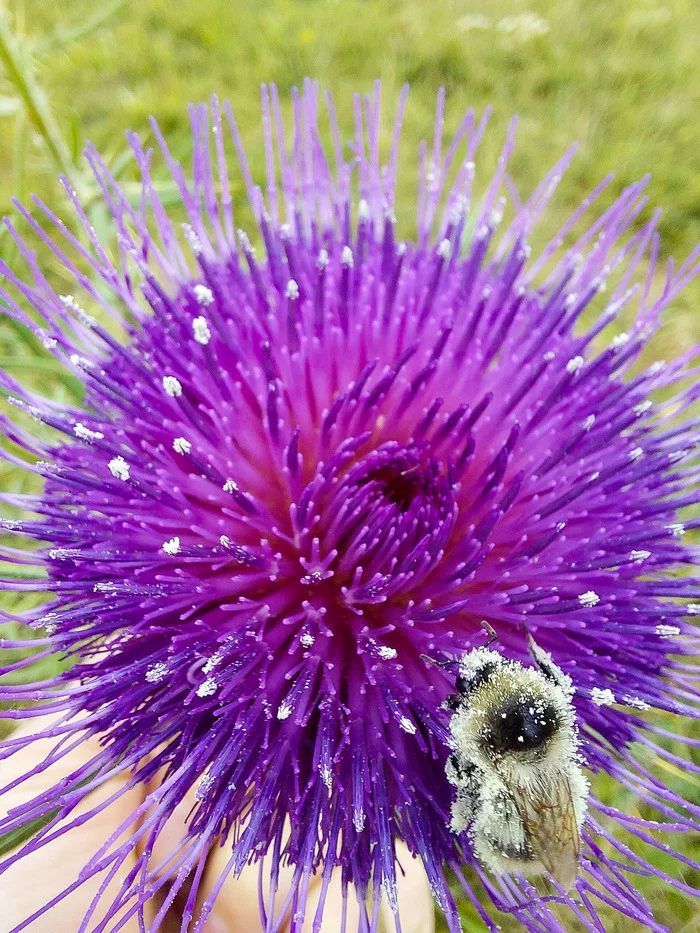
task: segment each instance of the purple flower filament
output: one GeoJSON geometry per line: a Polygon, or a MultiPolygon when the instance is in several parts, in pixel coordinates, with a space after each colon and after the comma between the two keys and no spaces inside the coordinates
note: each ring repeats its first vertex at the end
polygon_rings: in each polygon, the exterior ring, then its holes
{"type": "MultiPolygon", "coordinates": [[[[635,889],[635,872],[667,876],[610,832],[608,816],[651,846],[666,850],[645,820],[614,812],[592,797],[577,888],[542,899],[525,878],[490,878],[477,862],[468,882],[459,866],[473,860],[469,837],[455,838],[449,828],[452,790],[445,777],[451,676],[422,657],[455,658],[482,642],[484,618],[499,632],[498,651],[529,664],[525,624],[573,682],[587,768],[609,773],[640,796],[674,830],[697,830],[700,809],[669,790],[633,756],[635,739],[673,763],[662,728],[639,718],[640,709],[697,716],[697,637],[686,616],[695,612],[700,580],[683,570],[697,559],[683,535],[699,523],[685,512],[698,503],[694,351],[666,365],[638,361],[667,307],[698,269],[698,250],[678,270],[670,265],[659,296],[652,287],[658,251],[655,218],[640,222],[645,181],[630,187],[582,233],[584,215],[610,179],[601,184],[533,261],[528,241],[574,152],[565,154],[526,202],[503,199],[513,126],[495,172],[479,199],[474,196],[475,158],[487,122],[468,113],[443,153],[443,98],[440,94],[433,148],[422,150],[416,242],[399,242],[394,199],[403,92],[386,167],[380,160],[379,95],[356,101],[356,139],[344,147],[329,98],[333,153],[322,148],[315,84],[293,98],[293,132],[285,134],[276,89],[262,90],[267,172],[265,194],[254,183],[229,106],[192,107],[194,158],[190,181],[153,125],[188,219],[181,229],[170,219],[151,176],[152,153],[129,137],[143,179],[141,206],[133,208],[94,148],[86,154],[117,231],[117,258],[111,259],[68,186],[87,247],[38,199],[35,206],[56,228],[54,240],[20,204],[21,216],[76,281],[73,295],[58,295],[9,222],[30,271],[27,282],[2,265],[4,313],[28,326],[85,387],[85,407],[70,408],[38,396],[0,373],[0,384],[19,408],[55,430],[48,444],[3,416],[7,459],[45,478],[41,496],[1,496],[37,517],[3,523],[3,530],[45,543],[34,553],[3,548],[2,557],[46,568],[45,580],[2,585],[53,594],[53,601],[20,617],[48,634],[29,644],[74,657],[72,670],[40,685],[0,687],[2,701],[37,700],[39,706],[10,710],[13,719],[53,712],[58,758],[83,729],[103,737],[103,750],[65,783],[1,820],[1,833],[59,809],[44,828],[0,864],[0,871],[50,839],[75,804],[118,772],[146,782],[165,767],[166,780],[134,817],[132,839],[93,855],[77,883],[101,870],[113,877],[137,841],[144,849],[102,922],[85,919],[78,932],[114,930],[158,891],[175,893],[194,876],[181,929],[188,929],[206,851],[229,833],[230,873],[270,853],[294,868],[294,881],[280,912],[273,913],[276,873],[261,896],[263,924],[272,933],[291,915],[293,932],[301,929],[310,877],[321,872],[324,891],[336,866],[361,909],[360,931],[376,931],[381,898],[396,910],[396,839],[420,856],[451,932],[461,928],[445,869],[455,869],[473,903],[475,885],[532,931],[566,931],[568,906],[585,930],[601,931],[597,907],[606,904],[650,930],[665,930],[635,889]],[[198,799],[172,875],[159,874],[147,858],[164,821],[194,785],[198,799]],[[258,228],[248,237],[234,222],[226,156],[231,136],[258,228]],[[632,304],[638,309],[627,334],[615,321],[632,304]]],[[[486,928],[496,930],[495,910],[477,906],[486,928]]],[[[8,739],[0,752],[6,758],[22,744],[8,739]]],[[[213,903],[210,897],[193,929],[199,930],[213,903]]]]}

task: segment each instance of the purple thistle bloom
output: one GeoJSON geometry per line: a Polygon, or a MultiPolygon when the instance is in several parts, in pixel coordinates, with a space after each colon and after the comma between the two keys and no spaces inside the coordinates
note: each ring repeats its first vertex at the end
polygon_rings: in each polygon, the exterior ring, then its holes
{"type": "MultiPolygon", "coordinates": [[[[453,789],[445,777],[453,676],[421,657],[452,658],[484,642],[482,619],[495,626],[499,652],[530,665],[524,623],[572,681],[586,768],[610,773],[674,831],[698,830],[700,808],[670,790],[634,756],[633,741],[691,772],[700,769],[666,750],[667,721],[640,717],[648,709],[698,716],[697,634],[685,617],[699,612],[700,580],[686,571],[698,559],[684,532],[697,527],[698,430],[695,350],[668,364],[640,361],[665,309],[698,269],[698,250],[655,291],[656,217],[638,224],[646,181],[631,186],[585,230],[581,218],[611,179],[605,179],[534,260],[527,242],[573,153],[565,154],[526,202],[503,198],[513,126],[493,178],[478,199],[473,194],[476,152],[487,123],[468,112],[444,154],[440,94],[433,147],[422,147],[416,239],[399,242],[394,199],[403,93],[386,167],[380,161],[379,96],[355,101],[356,137],[344,148],[329,98],[332,153],[322,147],[315,85],[293,99],[294,132],[285,136],[276,90],[263,90],[267,193],[255,186],[229,105],[191,108],[194,155],[191,183],[153,126],[189,220],[180,230],[161,204],[151,173],[152,153],[129,137],[143,179],[141,206],[133,208],[94,148],[86,154],[117,231],[116,257],[110,257],[67,184],[88,248],[38,199],[35,204],[57,231],[54,241],[20,204],[18,210],[76,283],[71,295],[58,295],[9,222],[31,274],[26,281],[2,265],[4,312],[29,327],[85,387],[84,408],[62,406],[0,375],[13,404],[53,429],[47,443],[3,415],[5,459],[45,479],[41,495],[3,494],[1,500],[32,515],[1,527],[42,544],[36,551],[2,548],[4,560],[44,568],[40,581],[5,580],[5,589],[38,591],[54,598],[20,617],[47,636],[12,644],[73,657],[72,669],[40,684],[0,687],[0,696],[15,719],[53,712],[57,759],[85,729],[102,737],[102,750],[64,783],[0,820],[0,834],[45,815],[48,824],[0,864],[0,871],[51,840],[54,829],[94,789],[119,772],[131,787],[167,769],[129,840],[91,857],[76,885],[101,870],[114,877],[138,840],[141,851],[103,922],[86,919],[78,932],[111,930],[159,891],[169,898],[191,881],[182,930],[188,927],[207,850],[229,831],[230,873],[269,853],[295,871],[279,915],[271,915],[277,873],[260,895],[263,924],[272,932],[286,913],[300,931],[311,874],[321,873],[324,890],[336,865],[361,907],[360,931],[376,931],[380,898],[396,908],[396,839],[420,856],[451,932],[461,926],[446,874],[453,870],[476,905],[475,885],[532,931],[566,931],[574,914],[584,930],[601,931],[597,907],[605,903],[648,930],[665,930],[635,889],[636,874],[655,875],[696,894],[619,841],[615,823],[664,853],[657,823],[614,811],[592,796],[584,828],[580,876],[569,895],[552,887],[544,901],[525,878],[490,876],[449,828],[453,789]],[[146,863],[166,818],[193,786],[198,799],[172,875],[159,875],[146,863]],[[257,223],[258,253],[234,223],[225,150],[229,129],[257,223]],[[638,309],[627,334],[615,322],[630,305],[638,309]]],[[[5,759],[28,741],[9,738],[0,748],[5,759]]],[[[495,910],[477,906],[486,928],[496,930],[495,910]]]]}

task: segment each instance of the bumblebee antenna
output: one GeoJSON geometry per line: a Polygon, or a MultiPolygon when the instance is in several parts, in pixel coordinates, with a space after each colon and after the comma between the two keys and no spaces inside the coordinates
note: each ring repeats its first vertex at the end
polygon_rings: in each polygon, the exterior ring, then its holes
{"type": "Polygon", "coordinates": [[[482,618],[481,624],[482,626],[490,636],[489,639],[484,647],[489,648],[493,642],[499,639],[497,633],[492,625],[486,620],[482,618]]]}
{"type": "MultiPolygon", "coordinates": [[[[425,661],[433,665],[443,669],[447,669],[459,663],[455,659],[444,661],[439,661],[425,654],[421,654],[420,657],[425,661]]],[[[481,624],[488,634],[490,636],[484,647],[489,648],[491,644],[498,639],[498,634],[490,623],[486,620],[482,620],[481,624]]]]}
{"type": "Polygon", "coordinates": [[[446,669],[452,666],[457,662],[453,660],[445,661],[439,661],[425,654],[421,654],[420,657],[425,661],[433,665],[443,669],[446,669]]]}

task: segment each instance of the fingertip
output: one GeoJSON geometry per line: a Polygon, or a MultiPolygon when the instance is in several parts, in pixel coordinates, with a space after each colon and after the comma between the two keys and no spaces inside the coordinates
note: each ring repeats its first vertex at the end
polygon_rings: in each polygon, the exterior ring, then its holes
{"type": "MultiPolygon", "coordinates": [[[[398,912],[403,933],[434,933],[435,927],[434,901],[427,876],[421,860],[412,855],[404,844],[400,842],[396,846],[397,859],[403,871],[399,871],[397,878],[397,892],[398,912]]],[[[385,899],[381,909],[383,923],[387,930],[395,929],[393,914],[385,899]]]]}
{"type": "Polygon", "coordinates": [[[230,933],[229,927],[223,918],[215,914],[211,914],[208,918],[202,930],[202,933],[230,933]]]}

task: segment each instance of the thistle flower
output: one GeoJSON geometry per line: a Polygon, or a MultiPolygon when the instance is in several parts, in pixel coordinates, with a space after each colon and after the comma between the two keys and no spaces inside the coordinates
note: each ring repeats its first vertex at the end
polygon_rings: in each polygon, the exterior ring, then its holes
{"type": "MultiPolygon", "coordinates": [[[[678,270],[671,264],[658,292],[656,217],[640,222],[645,181],[630,186],[585,230],[583,217],[610,179],[600,184],[533,260],[528,241],[574,152],[567,153],[523,204],[505,173],[514,138],[512,126],[493,178],[474,197],[475,157],[487,123],[468,112],[445,153],[441,94],[432,148],[421,148],[416,240],[399,241],[395,193],[403,93],[385,168],[380,157],[379,94],[355,102],[356,134],[349,149],[343,146],[330,99],[331,153],[322,144],[317,89],[311,84],[293,98],[293,134],[285,134],[276,90],[263,90],[267,187],[256,187],[229,105],[191,108],[194,154],[191,181],[153,128],[188,217],[180,229],[169,216],[151,176],[152,153],[129,137],[142,178],[141,207],[133,207],[94,148],[86,153],[116,230],[116,256],[101,243],[69,185],[66,190],[86,234],[80,240],[40,201],[35,202],[55,239],[19,204],[18,211],[76,284],[71,294],[59,294],[8,221],[30,272],[26,280],[3,266],[5,313],[26,325],[84,386],[84,406],[71,409],[0,377],[13,405],[52,429],[47,442],[3,415],[7,459],[45,480],[40,496],[2,495],[32,517],[4,522],[4,530],[41,543],[38,551],[3,549],[4,559],[44,568],[40,582],[3,582],[10,591],[30,588],[54,597],[20,619],[46,634],[29,644],[73,658],[71,670],[43,683],[1,688],[4,702],[32,700],[57,717],[44,735],[56,738],[56,760],[85,729],[101,737],[101,751],[62,784],[1,820],[2,833],[43,815],[47,825],[1,864],[3,869],[51,840],[54,827],[110,775],[130,774],[130,785],[166,771],[129,841],[90,857],[77,883],[103,870],[112,876],[140,839],[136,863],[102,922],[79,929],[109,930],[120,910],[138,913],[149,896],[199,881],[208,848],[227,834],[231,873],[269,853],[294,874],[280,910],[301,930],[310,876],[320,873],[324,890],[336,865],[361,910],[360,930],[375,931],[381,898],[396,909],[396,839],[420,856],[451,932],[461,927],[446,873],[454,872],[489,930],[497,929],[492,907],[480,906],[475,886],[531,931],[564,931],[574,915],[586,930],[599,931],[601,903],[651,930],[664,930],[634,887],[637,874],[654,875],[691,892],[618,838],[620,828],[666,853],[657,822],[615,811],[591,796],[578,885],[541,898],[524,877],[491,877],[473,857],[470,839],[450,832],[451,787],[446,778],[451,677],[423,657],[452,658],[483,642],[482,619],[497,629],[500,653],[529,664],[525,625],[571,679],[586,768],[611,774],[672,831],[697,830],[700,808],[671,791],[637,758],[635,742],[673,764],[667,721],[641,716],[646,709],[697,717],[697,638],[687,616],[697,612],[700,580],[685,571],[697,556],[683,534],[698,525],[696,383],[692,351],[668,364],[640,361],[664,311],[698,268],[698,250],[678,270]],[[165,820],[193,786],[198,799],[172,875],[157,875],[148,864],[149,851],[165,820]],[[256,221],[255,234],[235,229],[226,154],[232,140],[256,221]],[[633,306],[637,313],[625,334],[615,322],[633,306]]],[[[274,872],[260,903],[266,929],[276,930],[274,872]]],[[[10,708],[15,720],[35,715],[38,707],[10,708]]],[[[0,754],[11,756],[20,743],[9,738],[0,754]]]]}

